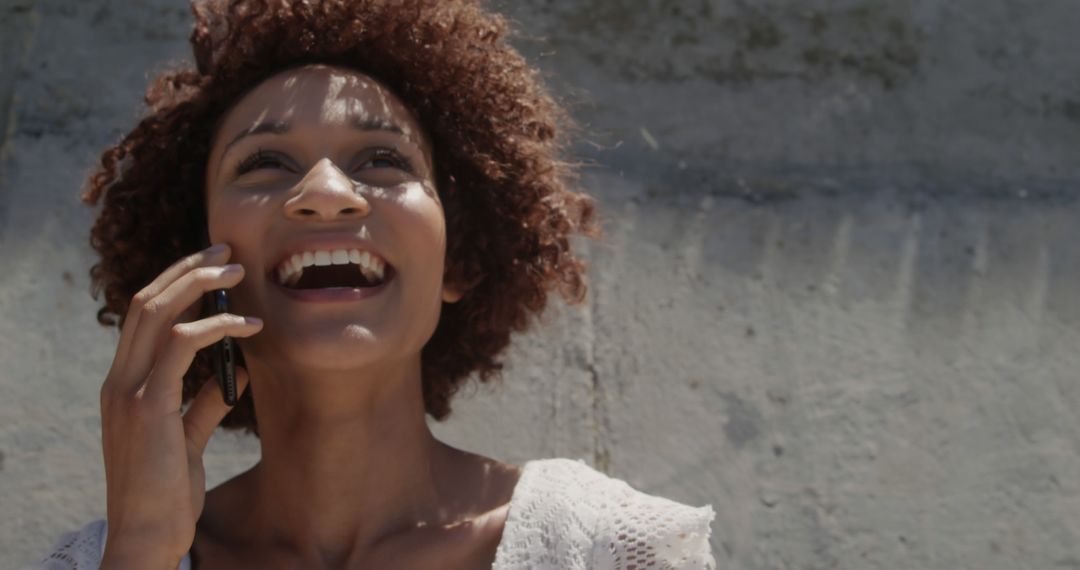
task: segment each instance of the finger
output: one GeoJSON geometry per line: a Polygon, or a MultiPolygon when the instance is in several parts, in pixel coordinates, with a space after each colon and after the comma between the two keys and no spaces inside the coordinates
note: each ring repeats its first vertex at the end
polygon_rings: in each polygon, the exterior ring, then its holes
{"type": "MultiPolygon", "coordinates": [[[[233,408],[224,403],[217,377],[212,377],[200,389],[183,417],[185,433],[188,440],[194,451],[201,455],[214,431],[227,414],[233,408]]],[[[238,397],[242,395],[248,384],[249,376],[246,370],[242,367],[237,367],[236,372],[237,389],[238,397]]]]}
{"type": "Polygon", "coordinates": [[[164,271],[148,285],[136,294],[129,305],[122,328],[116,356],[114,360],[114,366],[121,366],[125,363],[130,352],[130,346],[135,336],[143,306],[176,280],[182,275],[194,268],[227,261],[231,253],[231,248],[227,244],[221,243],[180,259],[164,271]]]}
{"type": "Polygon", "coordinates": [[[197,351],[210,345],[226,336],[237,337],[250,337],[262,329],[262,321],[254,317],[244,317],[229,313],[222,313],[201,320],[173,325],[171,329],[171,336],[144,385],[139,388],[143,399],[161,411],[176,411],[180,409],[182,400],[182,378],[190,366],[197,351]]]}
{"type": "Polygon", "coordinates": [[[157,296],[145,304],[139,317],[140,321],[131,341],[127,367],[125,375],[128,383],[137,384],[143,380],[153,366],[156,358],[169,333],[169,327],[182,312],[198,300],[208,291],[233,287],[242,280],[244,273],[242,266],[235,264],[230,265],[201,267],[193,269],[175,281],[157,296]]]}

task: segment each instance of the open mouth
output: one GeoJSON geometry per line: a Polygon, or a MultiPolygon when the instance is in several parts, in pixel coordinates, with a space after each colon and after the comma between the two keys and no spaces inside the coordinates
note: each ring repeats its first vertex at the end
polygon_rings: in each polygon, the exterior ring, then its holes
{"type": "Polygon", "coordinates": [[[357,289],[377,287],[390,280],[394,269],[380,257],[370,252],[357,249],[335,249],[333,250],[314,250],[293,254],[278,265],[275,271],[276,280],[279,285],[291,289],[312,289],[345,288],[357,289]]]}

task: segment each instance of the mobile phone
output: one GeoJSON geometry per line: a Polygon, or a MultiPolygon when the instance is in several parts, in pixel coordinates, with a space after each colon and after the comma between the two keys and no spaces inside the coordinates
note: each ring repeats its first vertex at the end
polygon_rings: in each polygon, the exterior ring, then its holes
{"type": "MultiPolygon", "coordinates": [[[[237,402],[236,369],[237,351],[235,339],[225,335],[220,341],[213,344],[211,349],[214,368],[218,381],[223,400],[228,406],[234,406],[237,402]]],[[[228,296],[224,289],[218,289],[208,293],[206,300],[212,315],[230,312],[228,296]]],[[[202,237],[204,249],[210,247],[211,242],[208,229],[204,226],[202,237]]]]}
{"type": "MultiPolygon", "coordinates": [[[[215,343],[212,348],[215,369],[224,402],[230,406],[235,406],[237,399],[236,372],[235,368],[236,358],[236,343],[232,337],[226,336],[221,340],[215,343]]],[[[211,291],[212,309],[217,314],[224,313],[229,311],[228,297],[224,289],[211,291]]]]}

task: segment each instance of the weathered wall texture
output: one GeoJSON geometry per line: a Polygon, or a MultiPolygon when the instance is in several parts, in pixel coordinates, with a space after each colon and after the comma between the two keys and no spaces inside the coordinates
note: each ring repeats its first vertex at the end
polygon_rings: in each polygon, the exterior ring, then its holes
{"type": "MultiPolygon", "coordinates": [[[[470,390],[456,403],[457,417],[433,428],[451,443],[514,462],[546,456],[577,456],[647,492],[718,510],[711,543],[723,568],[963,569],[1080,568],[1080,60],[1080,7],[1072,0],[780,0],[764,1],[532,0],[501,5],[526,30],[517,44],[542,66],[585,127],[579,153],[590,162],[584,183],[599,197],[608,237],[586,245],[594,269],[591,299],[581,310],[556,307],[545,327],[518,341],[502,388],[470,390]]],[[[39,555],[56,535],[105,514],[97,394],[117,336],[96,326],[87,287],[89,213],[77,203],[78,187],[102,148],[134,123],[146,73],[168,57],[186,57],[190,22],[185,1],[6,0],[0,11],[0,134],[5,154],[0,190],[0,566],[11,567],[39,555]]],[[[220,435],[206,459],[212,486],[256,460],[254,443],[220,435]]]]}

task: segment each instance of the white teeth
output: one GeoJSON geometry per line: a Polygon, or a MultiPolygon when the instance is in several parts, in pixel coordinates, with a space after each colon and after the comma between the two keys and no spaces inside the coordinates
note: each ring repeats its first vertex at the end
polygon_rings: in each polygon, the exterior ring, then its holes
{"type": "Polygon", "coordinates": [[[277,275],[279,284],[286,285],[290,285],[298,281],[303,272],[303,268],[297,269],[293,262],[293,258],[291,258],[280,265],[277,270],[277,275]]]}
{"type": "Polygon", "coordinates": [[[302,275],[305,267],[335,265],[354,264],[358,265],[361,272],[369,281],[382,281],[385,271],[385,262],[380,258],[368,252],[357,249],[339,249],[328,251],[309,251],[295,254],[283,261],[277,270],[277,278],[280,284],[291,286],[298,282],[302,275]]]}
{"type": "Polygon", "coordinates": [[[284,284],[290,286],[294,286],[301,278],[303,273],[303,269],[302,268],[290,274],[284,284]]]}
{"type": "Polygon", "coordinates": [[[382,280],[384,273],[385,264],[382,260],[375,256],[371,255],[366,251],[359,254],[359,261],[357,262],[360,266],[365,276],[370,280],[382,280]]]}
{"type": "Polygon", "coordinates": [[[359,269],[361,273],[369,282],[374,281],[375,278],[372,272],[368,268],[361,265],[359,269]]]}
{"type": "Polygon", "coordinates": [[[370,266],[372,271],[375,275],[378,280],[383,280],[385,265],[383,261],[375,257],[371,257],[371,264],[370,266]]]}

